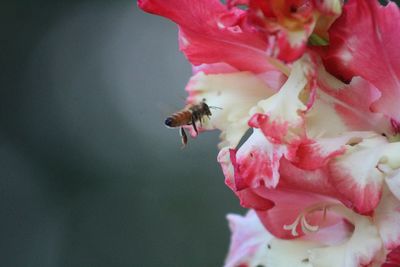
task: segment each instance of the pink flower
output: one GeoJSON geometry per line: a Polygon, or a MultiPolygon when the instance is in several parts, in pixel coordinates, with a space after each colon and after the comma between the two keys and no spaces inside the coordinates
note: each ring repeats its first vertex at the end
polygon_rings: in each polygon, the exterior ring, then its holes
{"type": "Polygon", "coordinates": [[[383,8],[376,0],[351,0],[343,6],[340,0],[315,1],[297,0],[231,0],[225,5],[216,0],[193,1],[185,0],[141,0],[139,6],[149,12],[168,17],[179,25],[180,48],[194,66],[193,75],[186,88],[188,104],[197,104],[204,100],[208,105],[221,108],[213,111],[211,117],[198,126],[200,131],[216,129],[221,130],[218,160],[225,176],[225,183],[238,197],[242,206],[252,210],[244,217],[229,215],[232,240],[225,266],[356,266],[399,266],[400,236],[400,72],[399,38],[396,33],[400,23],[399,8],[392,3],[383,8]],[[249,129],[252,135],[239,146],[240,141],[249,129]],[[326,46],[321,48],[309,44],[326,46]],[[238,5],[247,7],[239,10],[238,5]]]}

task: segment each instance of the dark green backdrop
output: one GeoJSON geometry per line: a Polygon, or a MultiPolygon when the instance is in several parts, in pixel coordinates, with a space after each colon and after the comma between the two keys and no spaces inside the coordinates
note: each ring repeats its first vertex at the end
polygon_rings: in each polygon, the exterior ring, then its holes
{"type": "Polygon", "coordinates": [[[229,244],[229,232],[225,217],[226,213],[240,211],[237,200],[224,184],[222,174],[216,161],[218,132],[203,134],[182,151],[177,131],[166,129],[163,125],[164,118],[183,105],[185,96],[184,87],[191,73],[190,66],[178,51],[176,26],[168,21],[139,11],[134,1],[38,1],[1,1],[0,8],[1,27],[0,166],[0,266],[14,267],[47,266],[107,267],[130,266],[221,266],[229,244]]]}

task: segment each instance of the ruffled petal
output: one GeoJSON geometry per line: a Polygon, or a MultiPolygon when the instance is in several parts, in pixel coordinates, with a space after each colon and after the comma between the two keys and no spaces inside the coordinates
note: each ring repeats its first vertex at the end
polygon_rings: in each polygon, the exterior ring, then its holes
{"type": "Polygon", "coordinates": [[[345,154],[336,158],[329,164],[331,176],[331,180],[342,196],[351,202],[355,210],[363,214],[369,213],[377,206],[381,196],[382,184],[385,175],[377,168],[377,166],[382,157],[387,142],[385,137],[379,136],[373,136],[370,138],[363,138],[361,142],[349,145],[345,154]]]}
{"type": "Polygon", "coordinates": [[[351,0],[344,7],[343,15],[335,22],[330,31],[330,43],[329,50],[325,59],[326,66],[331,73],[346,80],[350,80],[354,76],[360,76],[370,82],[381,91],[381,96],[372,106],[374,112],[380,112],[397,121],[400,121],[400,113],[398,108],[398,104],[400,97],[400,51],[398,47],[400,40],[397,32],[400,26],[400,12],[395,3],[391,2],[385,7],[381,6],[378,1],[368,0],[351,0]]]}
{"type": "Polygon", "coordinates": [[[312,58],[306,54],[303,58],[295,62],[289,77],[282,87],[279,92],[266,99],[259,101],[257,106],[250,112],[255,114],[249,121],[249,125],[253,128],[260,129],[267,139],[269,143],[274,144],[270,149],[275,150],[268,152],[272,155],[277,155],[278,160],[284,152],[286,158],[291,159],[294,157],[298,145],[306,139],[304,129],[304,113],[308,108],[304,102],[312,101],[312,92],[316,88],[310,88],[309,85],[313,71],[312,64],[313,66],[312,58]]]}
{"type": "Polygon", "coordinates": [[[389,143],[385,137],[371,133],[369,137],[365,137],[354,140],[354,143],[347,145],[347,149],[345,154],[336,158],[329,163],[331,182],[337,189],[342,197],[348,200],[352,203],[350,207],[363,214],[367,214],[373,211],[377,206],[381,196],[383,181],[386,180],[395,193],[397,190],[396,185],[398,180],[395,177],[400,167],[400,143],[389,143]]]}

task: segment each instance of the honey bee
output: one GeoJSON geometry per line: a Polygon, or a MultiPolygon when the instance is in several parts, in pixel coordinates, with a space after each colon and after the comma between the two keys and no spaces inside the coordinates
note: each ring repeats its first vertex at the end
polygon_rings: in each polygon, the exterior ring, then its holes
{"type": "Polygon", "coordinates": [[[204,117],[210,118],[212,114],[209,108],[217,108],[215,107],[211,107],[206,104],[204,98],[200,103],[196,104],[189,104],[182,109],[183,110],[178,111],[170,116],[165,120],[165,125],[170,128],[175,128],[180,127],[180,133],[182,141],[183,147],[187,146],[186,145],[188,140],[187,135],[185,131],[183,126],[193,125],[192,126],[197,135],[198,131],[196,124],[198,122],[202,124],[204,117]]]}

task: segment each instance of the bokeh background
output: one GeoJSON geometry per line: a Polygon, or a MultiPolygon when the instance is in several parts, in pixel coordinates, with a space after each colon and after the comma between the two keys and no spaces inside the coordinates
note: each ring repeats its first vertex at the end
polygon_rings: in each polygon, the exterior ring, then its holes
{"type": "Polygon", "coordinates": [[[216,161],[218,132],[204,133],[195,140],[189,140],[188,148],[181,151],[178,131],[166,129],[163,124],[165,117],[183,106],[185,96],[184,87],[191,73],[190,66],[178,50],[176,25],[166,20],[141,12],[134,1],[79,1],[38,0],[34,1],[0,1],[1,50],[0,143],[0,266],[14,267],[47,266],[55,267],[182,266],[221,266],[229,245],[229,230],[225,217],[228,212],[243,212],[232,192],[224,185],[222,173],[216,161]]]}

